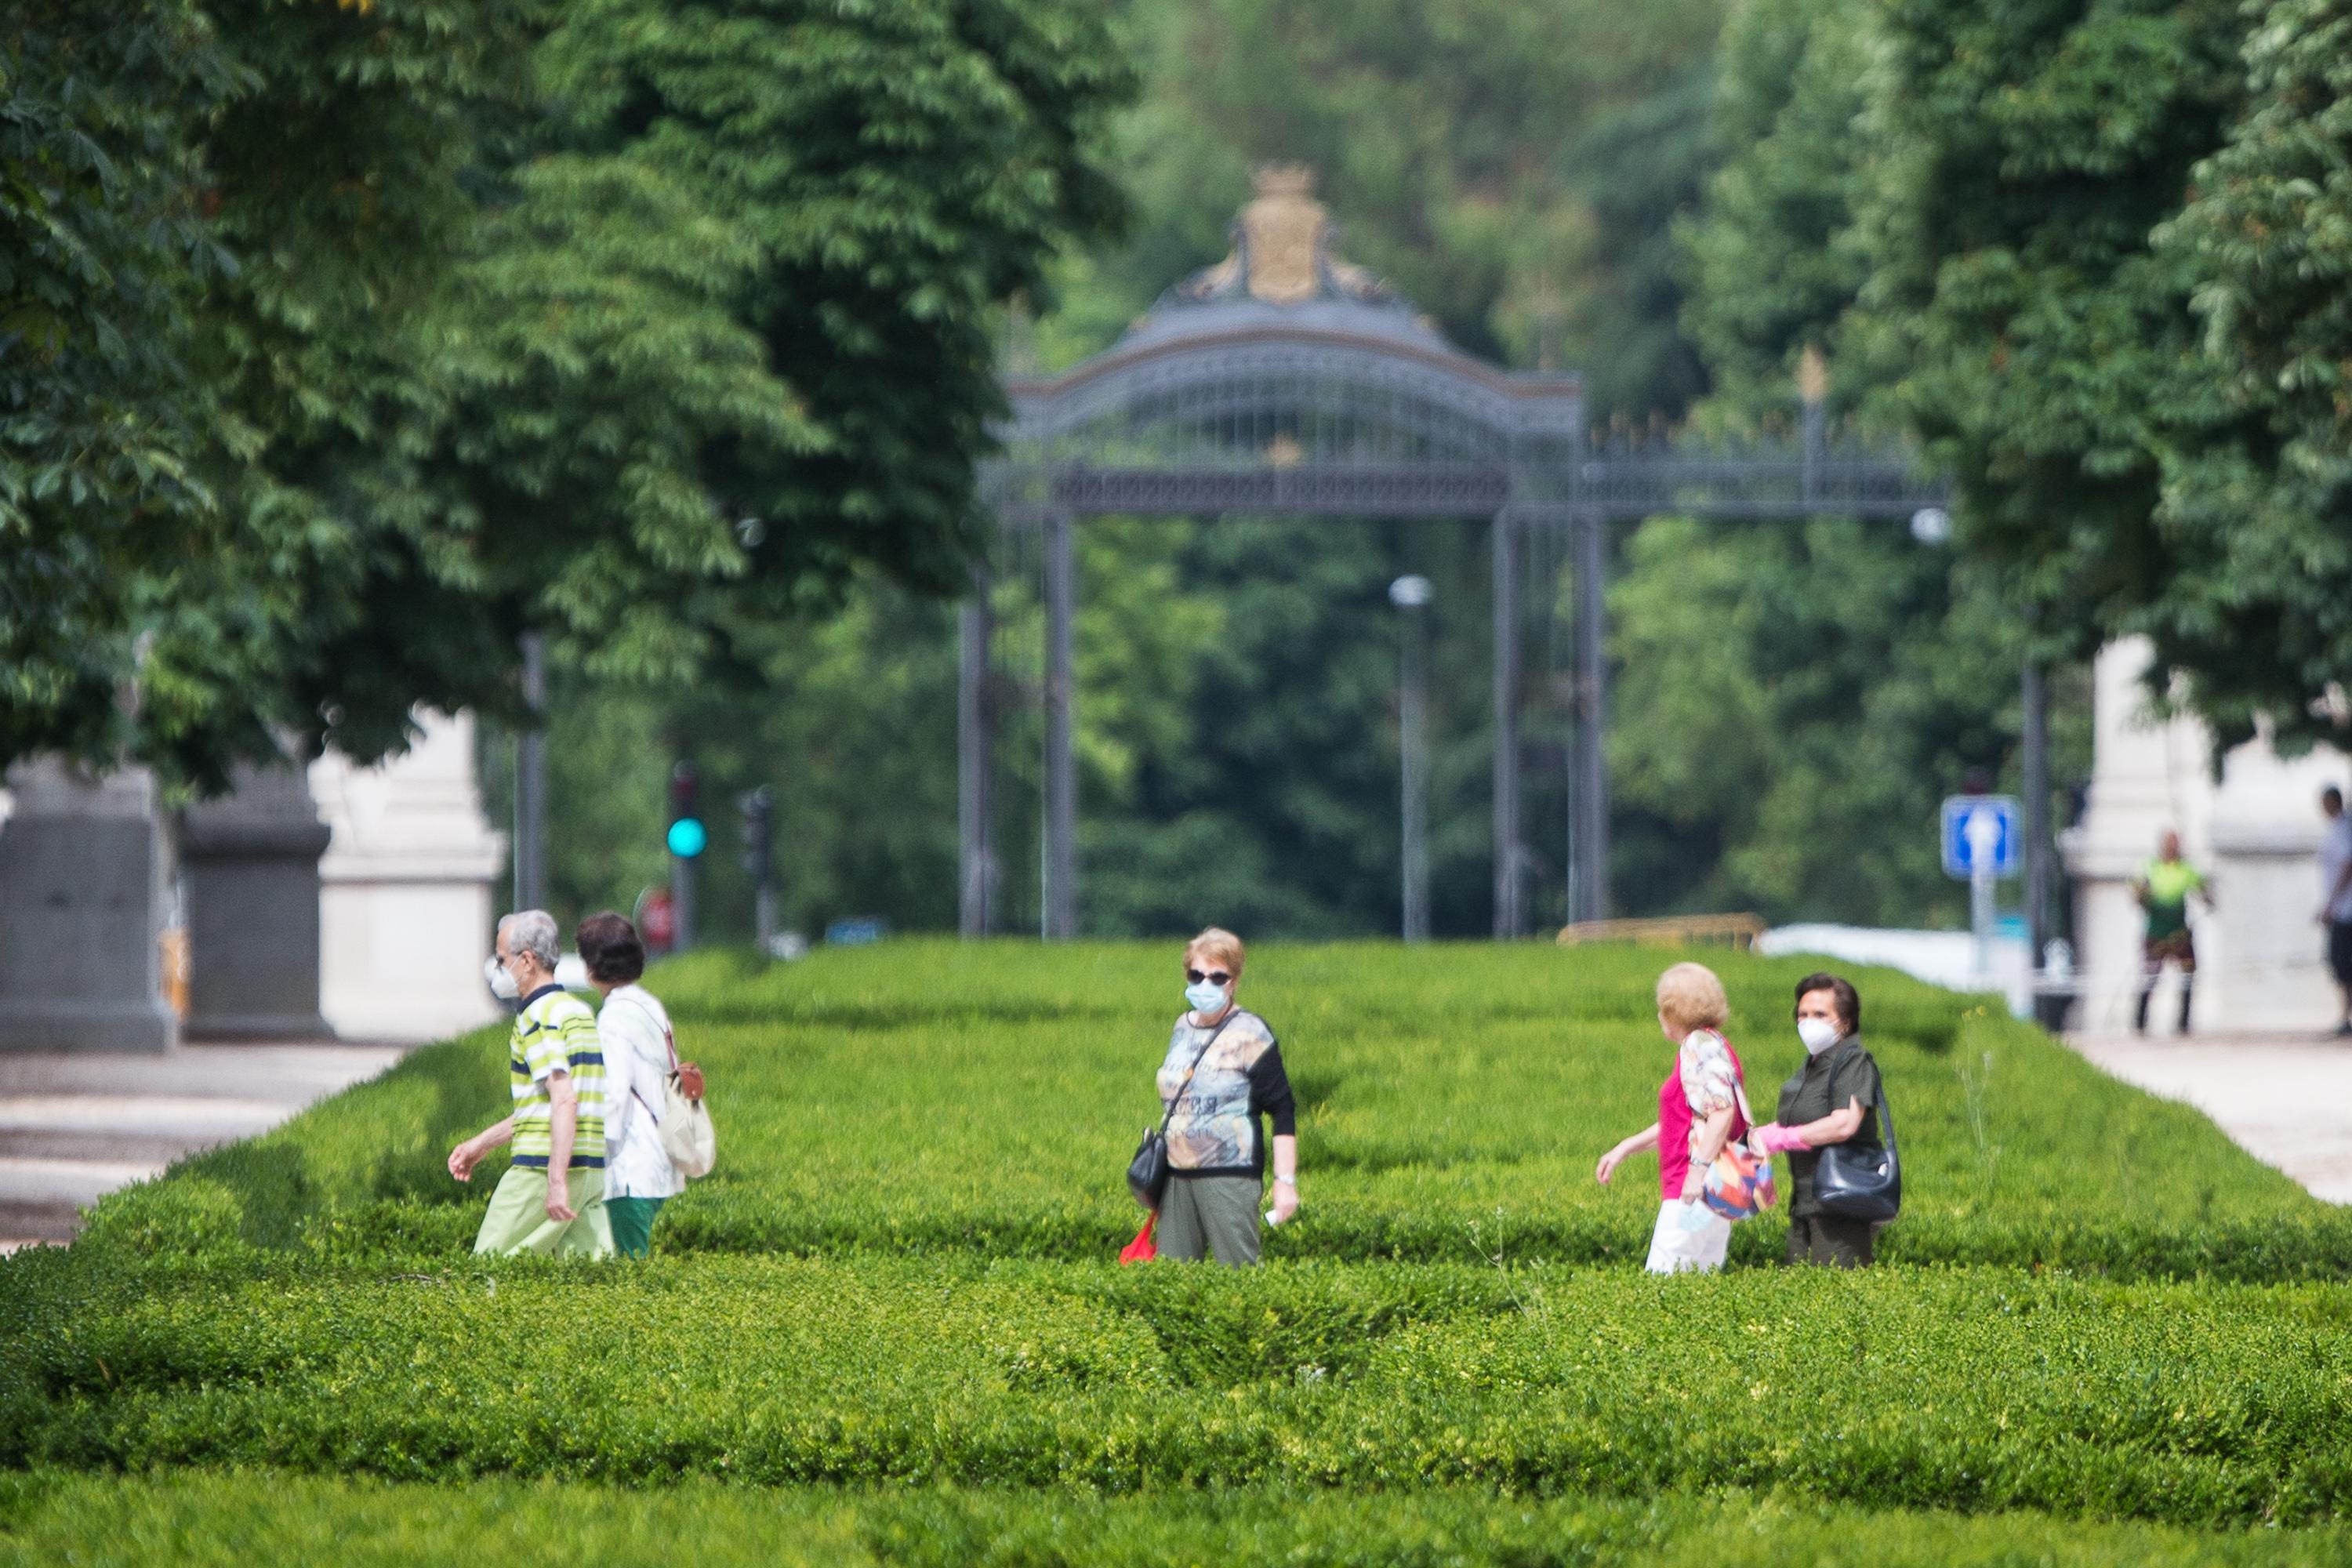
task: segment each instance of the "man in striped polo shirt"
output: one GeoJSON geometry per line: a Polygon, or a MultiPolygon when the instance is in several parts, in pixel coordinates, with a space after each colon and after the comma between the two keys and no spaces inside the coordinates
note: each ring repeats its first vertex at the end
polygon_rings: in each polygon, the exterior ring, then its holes
{"type": "Polygon", "coordinates": [[[474,1247],[477,1254],[612,1255],[614,1245],[604,1204],[604,1065],[594,1013],[556,983],[558,926],[547,911],[528,910],[505,917],[498,925],[495,962],[514,983],[520,1003],[509,1044],[513,1114],[453,1149],[447,1163],[453,1176],[466,1183],[482,1156],[511,1139],[515,1152],[491,1199],[474,1247]]]}

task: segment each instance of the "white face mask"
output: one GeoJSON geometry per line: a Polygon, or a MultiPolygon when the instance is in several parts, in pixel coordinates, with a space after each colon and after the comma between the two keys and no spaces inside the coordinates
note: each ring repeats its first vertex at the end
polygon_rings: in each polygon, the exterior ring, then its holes
{"type": "Polygon", "coordinates": [[[1810,1056],[1817,1056],[1837,1043],[1843,1037],[1838,1025],[1832,1020],[1818,1018],[1798,1019],[1797,1030],[1810,1056]]]}
{"type": "Polygon", "coordinates": [[[520,997],[520,989],[512,975],[496,956],[486,958],[484,968],[485,978],[493,995],[503,1001],[514,1001],[520,997]]]}
{"type": "Polygon", "coordinates": [[[1226,988],[1205,979],[1188,986],[1184,994],[1186,999],[1195,1012],[1205,1017],[1213,1016],[1224,1008],[1227,999],[1226,988]]]}

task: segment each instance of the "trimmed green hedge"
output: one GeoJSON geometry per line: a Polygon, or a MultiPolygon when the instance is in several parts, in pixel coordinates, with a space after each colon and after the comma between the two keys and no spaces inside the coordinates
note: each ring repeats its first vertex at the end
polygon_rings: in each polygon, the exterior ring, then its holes
{"type": "MultiPolygon", "coordinates": [[[[1154,1116],[1152,1077],[1179,1001],[1175,948],[898,942],[772,967],[715,952],[656,971],[687,1049],[710,1068],[722,1163],[664,1215],[663,1248],[740,1254],[872,1252],[1089,1260],[1111,1255],[1137,1222],[1119,1177],[1139,1130],[1154,1116]]],[[[1468,1261],[1495,1255],[1633,1267],[1643,1258],[1657,1197],[1654,1163],[1636,1159],[1608,1190],[1591,1178],[1600,1151],[1649,1117],[1670,1054],[1651,1021],[1650,986],[1669,955],[1645,950],[1368,946],[1268,948],[1253,955],[1244,995],[1276,1025],[1299,1096],[1305,1211],[1269,1241],[1269,1257],[1468,1261]]],[[[1866,1037],[1887,1071],[1906,1159],[1906,1216],[1882,1238],[1892,1261],[2042,1265],[2134,1278],[2343,1279],[2352,1274],[2352,1215],[2319,1203],[2232,1145],[2200,1114],[2113,1081],[2032,1028],[1891,972],[1861,972],[1866,1037]]],[[[163,1183],[102,1203],[85,1245],[135,1252],[226,1239],[337,1258],[426,1265],[466,1249],[498,1168],[462,1188],[443,1169],[447,1147],[504,1110],[504,1052],[488,1033],[432,1048],[266,1137],[197,1158],[163,1183]]],[[[1735,999],[1734,1033],[1763,1106],[1802,1056],[1789,1026],[1790,987],[1810,963],[1721,955],[1735,999]]],[[[1734,1259],[1761,1262],[1780,1249],[1780,1220],[1741,1226],[1734,1259]]]]}
{"type": "Polygon", "coordinates": [[[1767,1488],[1873,1506],[2039,1510],[2193,1524],[2315,1521],[2352,1514],[2352,1295],[2336,1288],[2126,1285],[1989,1270],[1780,1271],[1697,1279],[1440,1266],[1301,1266],[1259,1272],[863,1261],[710,1260],[665,1267],[509,1265],[391,1281],[329,1271],[254,1279],[151,1273],[89,1291],[88,1270],[10,1268],[0,1328],[0,1467],[257,1466],[424,1480],[491,1474],[642,1482],[703,1475],[775,1484],[901,1481],[1126,1491],[1181,1485],[1371,1489],[1456,1483],[1517,1496],[1648,1495],[1715,1485],[1767,1488]]]}
{"type": "Polygon", "coordinates": [[[756,1489],[701,1484],[648,1492],[558,1483],[480,1482],[434,1489],[258,1473],[194,1473],[159,1479],[0,1475],[0,1565],[72,1563],[92,1568],[244,1568],[268,1562],[335,1563],[353,1568],[482,1561],[511,1568],[675,1563],[707,1568],[1184,1568],[1279,1563],[1297,1568],[1717,1568],[1727,1563],[1801,1562],[1822,1568],[2315,1568],[2352,1559],[2352,1538],[2341,1531],[2210,1532],[2145,1525],[1853,1510],[1766,1496],[1525,1502],[1440,1489],[1356,1497],[1278,1492],[1163,1493],[1133,1498],[941,1489],[756,1489]]]}
{"type": "MultiPolygon", "coordinates": [[[[1599,1150],[1646,1118],[1669,1057],[1647,1019],[1660,953],[1532,949],[1274,948],[1255,955],[1246,996],[1277,1024],[1299,1092],[1306,1208],[1253,1273],[1108,1264],[1136,1219],[1118,1181],[1175,1008],[1173,949],[901,943],[775,968],[706,954],[655,977],[714,1081],[723,1166],[667,1210],[648,1264],[481,1261],[467,1253],[494,1170],[463,1189],[442,1168],[447,1145],[502,1111],[502,1052],[490,1033],[431,1048],[276,1131],[105,1200],[75,1247],[0,1259],[0,1562],[452,1558],[480,1542],[517,1563],[665,1556],[837,1563],[1708,1563],[1737,1556],[1840,1563],[2346,1561],[2341,1531],[2198,1534],[2090,1521],[2126,1518],[2202,1530],[2345,1521],[2352,1505],[2352,1226],[2186,1110],[2109,1080],[2032,1029],[1899,976],[1863,973],[1868,1034],[1897,1099],[1909,1205],[1869,1275],[1755,1268],[1660,1281],[1637,1272],[1656,1195],[1646,1161],[1603,1191],[1590,1177],[1599,1150]]],[[[1796,1062],[1786,994],[1805,963],[1725,959],[1740,1044],[1760,1092],[1796,1062]]],[[[1739,1227],[1736,1263],[1777,1254],[1779,1221],[1739,1227]]]]}

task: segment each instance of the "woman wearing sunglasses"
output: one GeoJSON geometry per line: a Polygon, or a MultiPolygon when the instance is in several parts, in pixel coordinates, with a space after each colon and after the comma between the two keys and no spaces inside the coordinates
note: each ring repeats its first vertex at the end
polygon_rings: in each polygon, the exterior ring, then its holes
{"type": "Polygon", "coordinates": [[[1259,1118],[1272,1119],[1273,1224],[1286,1223],[1298,1207],[1294,1100],[1275,1036],[1264,1020],[1234,1000],[1245,953],[1238,936],[1212,927],[1192,939],[1182,954],[1188,1010],[1177,1020],[1157,1080],[1163,1110],[1170,1111],[1166,1137],[1171,1178],[1157,1217],[1156,1244],[1160,1258],[1196,1261],[1211,1256],[1226,1266],[1254,1265],[1260,1259],[1260,1216],[1266,1150],[1259,1118]]]}

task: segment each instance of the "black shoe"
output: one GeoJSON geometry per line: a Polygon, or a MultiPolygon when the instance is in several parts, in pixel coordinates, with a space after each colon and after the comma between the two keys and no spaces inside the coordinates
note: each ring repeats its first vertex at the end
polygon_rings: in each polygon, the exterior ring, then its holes
{"type": "Polygon", "coordinates": [[[2336,1037],[2342,1038],[2352,1037],[2352,1020],[2347,1020],[2338,1024],[2334,1033],[2336,1037]]]}

